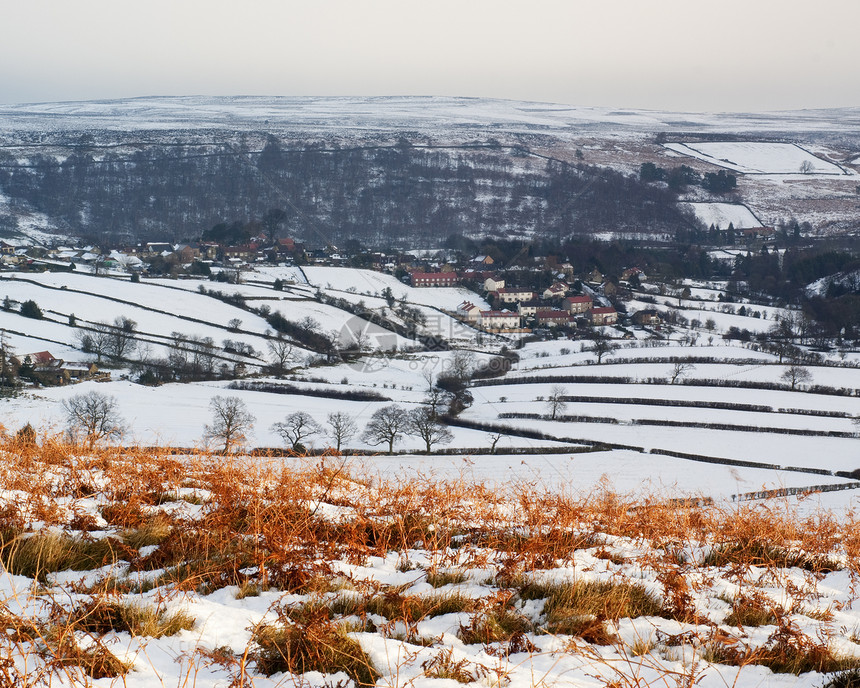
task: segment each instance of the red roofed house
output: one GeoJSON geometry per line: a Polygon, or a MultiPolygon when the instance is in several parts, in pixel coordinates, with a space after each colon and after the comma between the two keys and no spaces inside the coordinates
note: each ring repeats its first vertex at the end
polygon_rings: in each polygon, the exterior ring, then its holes
{"type": "Polygon", "coordinates": [[[573,314],[584,313],[591,309],[593,305],[593,302],[590,296],[583,295],[567,297],[564,301],[564,306],[566,310],[573,314]]]}
{"type": "Polygon", "coordinates": [[[552,326],[561,325],[568,325],[573,320],[573,316],[566,310],[542,310],[536,312],[536,319],[539,325],[548,325],[552,326]]]}
{"type": "Polygon", "coordinates": [[[616,309],[612,307],[597,307],[587,311],[592,325],[609,325],[617,322],[618,316],[616,309]]]}
{"type": "Polygon", "coordinates": [[[42,351],[39,352],[27,354],[23,357],[25,358],[29,357],[32,364],[37,365],[43,365],[50,364],[56,361],[62,362],[62,360],[56,358],[48,351],[42,351]]]}
{"type": "Polygon", "coordinates": [[[624,270],[621,275],[621,280],[628,281],[635,276],[644,282],[645,275],[640,268],[636,267],[632,267],[624,270]]]}
{"type": "Polygon", "coordinates": [[[563,297],[568,293],[569,289],[568,285],[562,282],[557,281],[551,285],[551,286],[544,290],[543,295],[544,299],[551,299],[563,297]]]}
{"type": "Polygon", "coordinates": [[[472,322],[476,322],[480,319],[481,309],[474,304],[468,301],[465,301],[457,307],[456,313],[460,316],[472,322]]]}
{"type": "Polygon", "coordinates": [[[413,287],[451,287],[459,285],[460,279],[456,272],[434,272],[430,273],[424,272],[414,271],[410,273],[411,275],[411,283],[413,287]]]}

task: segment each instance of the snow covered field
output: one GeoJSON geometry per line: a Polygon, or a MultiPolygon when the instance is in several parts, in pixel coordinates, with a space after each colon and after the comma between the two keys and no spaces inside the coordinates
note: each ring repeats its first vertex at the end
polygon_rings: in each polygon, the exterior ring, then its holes
{"type": "Polygon", "coordinates": [[[362,457],[352,461],[360,464],[362,472],[388,479],[404,479],[428,477],[438,480],[463,480],[509,489],[513,492],[525,485],[550,492],[582,497],[608,486],[622,494],[647,495],[654,498],[709,497],[719,500],[730,500],[732,495],[762,490],[807,486],[811,484],[841,484],[845,479],[792,472],[701,463],[692,465],[688,460],[623,450],[572,454],[554,454],[473,456],[384,456],[362,457]]]}
{"type": "Polygon", "coordinates": [[[342,291],[353,291],[357,294],[375,296],[380,296],[386,288],[390,288],[396,300],[403,298],[410,303],[439,308],[452,311],[465,300],[471,301],[476,305],[486,310],[490,306],[475,293],[463,288],[456,287],[446,288],[414,288],[401,282],[392,275],[361,269],[330,267],[310,267],[303,268],[310,284],[321,287],[342,291]]]}
{"type": "Polygon", "coordinates": [[[849,174],[835,164],[818,158],[795,144],[760,142],[698,142],[696,143],[669,143],[663,145],[672,150],[735,171],[747,174],[796,174],[837,175],[849,174]]]}
{"type": "MultiPolygon", "coordinates": [[[[699,320],[699,347],[667,342],[624,341],[597,366],[588,341],[535,341],[521,350],[505,385],[472,387],[474,402],[462,417],[492,426],[505,425],[522,432],[540,431],[560,440],[504,437],[496,448],[541,449],[565,444],[610,443],[779,465],[850,471],[860,467],[854,458],[853,418],[860,415],[857,397],[731,387],[732,382],[781,384],[787,365],[777,365],[775,355],[722,341],[719,337],[731,327],[764,333],[784,311],[761,306],[761,318],[722,312],[744,304],[719,304],[720,285],[690,283],[691,295],[705,300],[679,299],[674,296],[651,296],[661,303],[631,302],[631,309],[650,308],[699,320]],[[553,382],[517,384],[519,378],[594,377],[634,380],[634,384],[564,383],[565,394],[591,400],[569,404],[565,412],[575,420],[500,418],[499,414],[543,414],[553,382]],[[675,384],[645,384],[648,380],[672,378],[674,365],[666,359],[713,358],[686,366],[675,384]],[[765,409],[713,408],[740,403],[765,409]],[[670,403],[615,403],[632,398],[670,403]],[[696,380],[715,381],[718,386],[696,386],[696,380]],[[725,428],[689,426],[723,424],[725,428]],[[819,433],[811,437],[796,434],[809,431],[819,433]]],[[[265,306],[296,322],[313,320],[321,332],[342,332],[360,323],[358,317],[312,299],[313,289],[383,313],[389,308],[382,294],[387,288],[429,318],[449,319],[436,308],[452,308],[465,299],[485,305],[475,294],[461,289],[414,289],[390,276],[366,270],[307,267],[302,274],[289,267],[245,273],[246,281],[237,285],[198,280],[152,280],[139,285],[122,280],[67,273],[21,274],[22,280],[1,280],[0,290],[18,302],[34,297],[46,312],[46,320],[33,320],[0,310],[0,324],[19,353],[46,349],[67,360],[83,360],[67,318],[73,311],[82,322],[94,313],[106,321],[121,315],[136,320],[142,337],[160,353],[171,331],[243,341],[265,355],[268,324],[262,317],[199,292],[201,288],[239,294],[255,307],[265,306]],[[267,285],[290,274],[297,283],[278,292],[267,285]],[[226,328],[232,317],[242,320],[239,333],[226,328]],[[195,321],[205,319],[222,327],[195,321]]],[[[92,388],[115,395],[128,426],[127,441],[197,447],[211,415],[209,403],[213,395],[233,395],[244,401],[257,421],[248,442],[255,446],[282,447],[283,440],[271,427],[292,412],[306,411],[322,425],[333,408],[350,414],[362,428],[376,409],[392,402],[411,409],[423,401],[429,382],[450,371],[455,351],[403,353],[413,342],[389,332],[398,354],[372,354],[335,364],[294,369],[289,385],[332,392],[326,397],[227,389],[226,381],[143,387],[128,381],[43,389],[6,403],[7,425],[14,428],[30,422],[42,429],[61,432],[65,420],[60,400],[92,388]],[[373,391],[388,400],[346,402],[339,393],[373,391]]],[[[453,427],[450,448],[464,450],[436,466],[443,474],[476,460],[474,476],[488,476],[497,470],[495,459],[484,456],[469,458],[469,450],[487,451],[494,431],[453,427]]],[[[639,461],[660,484],[684,492],[707,484],[696,480],[673,483],[679,459],[621,452],[607,454],[605,461],[639,461]]],[[[809,365],[807,384],[860,389],[860,369],[809,365]]],[[[590,470],[579,473],[583,489],[593,489],[607,473],[619,480],[619,490],[645,479],[638,472],[590,470]]],[[[560,476],[563,456],[535,456],[522,463],[524,470],[560,476]]],[[[483,351],[469,351],[470,364],[478,369],[487,364],[500,344],[494,342],[483,351]]],[[[761,470],[762,484],[777,486],[785,480],[783,472],[761,470]]],[[[417,437],[405,436],[395,447],[400,451],[417,451],[423,446],[417,437]]],[[[309,446],[323,448],[329,440],[323,434],[310,439],[309,446]]],[[[363,450],[375,449],[356,437],[348,447],[363,450]]],[[[500,475],[519,475],[513,458],[500,475]]],[[[390,471],[398,459],[378,458],[379,465],[390,471]]],[[[425,466],[428,459],[414,458],[402,464],[411,464],[425,466]]],[[[580,466],[593,466],[584,454],[576,456],[580,466]]]]}
{"type": "Polygon", "coordinates": [[[713,226],[717,229],[727,229],[731,223],[737,229],[761,227],[762,223],[747,206],[741,204],[692,202],[682,204],[682,206],[690,208],[701,222],[707,227],[713,226]]]}

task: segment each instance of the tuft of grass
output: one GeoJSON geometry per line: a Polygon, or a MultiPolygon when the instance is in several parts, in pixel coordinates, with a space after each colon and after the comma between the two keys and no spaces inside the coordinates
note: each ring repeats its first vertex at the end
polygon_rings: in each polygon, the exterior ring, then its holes
{"type": "Polygon", "coordinates": [[[432,658],[421,664],[425,677],[437,679],[450,679],[462,684],[472,683],[486,676],[491,672],[481,664],[471,664],[465,659],[455,661],[453,657],[453,649],[449,648],[439,652],[432,658]]]}
{"type": "Polygon", "coordinates": [[[771,647],[754,650],[739,651],[734,648],[718,643],[711,643],[706,646],[702,656],[706,661],[734,666],[758,665],[768,667],[773,673],[798,675],[810,672],[827,673],[857,671],[860,666],[858,659],[833,656],[826,648],[818,645],[807,648],[793,648],[789,650],[785,648],[771,647]]]}
{"type": "Polygon", "coordinates": [[[0,561],[8,572],[25,576],[44,582],[47,573],[66,570],[83,571],[114,564],[122,557],[132,558],[134,554],[120,541],[114,538],[88,539],[55,534],[35,534],[28,537],[21,533],[8,531],[0,536],[0,561]]]}
{"type": "Polygon", "coordinates": [[[137,526],[139,527],[126,530],[121,533],[121,539],[127,546],[137,550],[143,547],[156,545],[160,545],[167,538],[170,533],[171,527],[169,520],[161,514],[160,514],[137,526]]]}
{"type": "Polygon", "coordinates": [[[169,613],[164,609],[132,602],[124,602],[108,601],[102,598],[96,598],[73,609],[69,616],[72,624],[75,628],[92,633],[103,634],[113,631],[118,632],[127,632],[134,636],[158,638],[174,635],[182,630],[191,630],[195,623],[194,617],[182,610],[169,613]]]}
{"type": "Polygon", "coordinates": [[[531,621],[524,616],[512,610],[499,607],[494,607],[472,619],[469,625],[460,627],[457,636],[466,644],[487,644],[497,642],[510,642],[514,637],[534,630],[531,621]]]}
{"type": "Polygon", "coordinates": [[[731,601],[732,609],[723,622],[729,625],[741,627],[745,626],[756,627],[776,624],[777,618],[773,605],[765,596],[759,593],[748,595],[740,595],[731,601]]]}
{"type": "Polygon", "coordinates": [[[648,654],[654,650],[657,646],[657,643],[653,637],[643,638],[640,637],[635,640],[627,649],[631,656],[640,657],[648,654]]]}
{"type": "Polygon", "coordinates": [[[810,618],[818,621],[827,622],[832,621],[834,617],[833,610],[829,608],[825,609],[804,607],[798,612],[810,618]]]}
{"type": "Polygon", "coordinates": [[[561,625],[569,618],[590,616],[597,619],[615,621],[621,618],[635,618],[643,616],[656,616],[664,613],[660,601],[639,585],[625,582],[603,581],[578,581],[549,583],[525,582],[520,589],[520,597],[525,600],[547,599],[544,609],[549,627],[561,625]]]}
{"type": "Polygon", "coordinates": [[[815,573],[829,573],[838,569],[839,565],[824,555],[805,553],[752,538],[742,541],[721,545],[712,549],[703,562],[705,566],[713,566],[718,567],[734,565],[753,566],[768,568],[791,568],[796,567],[815,573]]]}
{"type": "Polygon", "coordinates": [[[427,572],[426,577],[427,582],[434,588],[439,588],[448,585],[462,583],[468,579],[466,575],[463,571],[455,569],[445,570],[435,569],[427,572]]]}
{"type": "Polygon", "coordinates": [[[562,613],[556,614],[554,619],[549,621],[545,627],[546,632],[553,634],[569,635],[578,637],[589,643],[596,645],[610,645],[616,641],[616,637],[607,630],[605,621],[592,615],[567,615],[565,611],[561,609],[562,613]]]}
{"type": "Polygon", "coordinates": [[[415,623],[423,619],[450,613],[469,612],[476,610],[477,602],[473,599],[456,592],[430,595],[412,595],[404,596],[397,592],[363,598],[352,596],[343,596],[330,603],[329,608],[332,613],[343,616],[375,614],[384,617],[390,621],[403,621],[409,624],[415,623]]]}
{"type": "Polygon", "coordinates": [[[860,688],[860,669],[855,668],[835,673],[823,686],[823,688],[860,688]]]}
{"type": "Polygon", "coordinates": [[[121,660],[108,650],[100,639],[94,638],[94,642],[85,649],[81,648],[67,626],[61,629],[57,628],[50,630],[42,640],[43,646],[40,652],[50,668],[57,669],[67,667],[79,667],[88,675],[94,679],[113,678],[126,675],[130,670],[133,664],[121,660]]]}
{"type": "Polygon", "coordinates": [[[264,588],[261,584],[245,580],[239,585],[234,599],[240,600],[249,597],[259,597],[264,590],[264,588]]]}
{"type": "Polygon", "coordinates": [[[380,675],[358,642],[350,638],[345,628],[322,615],[318,615],[302,623],[287,623],[283,625],[265,625],[257,628],[252,638],[253,648],[251,656],[260,672],[267,675],[283,672],[298,674],[315,671],[325,674],[344,672],[359,686],[373,686],[380,675]]]}
{"type": "Polygon", "coordinates": [[[763,646],[756,648],[745,647],[734,643],[729,644],[721,641],[712,641],[706,644],[702,656],[706,661],[736,666],[757,665],[768,667],[772,672],[798,675],[814,671],[820,673],[843,672],[860,669],[860,659],[853,657],[842,657],[833,654],[826,641],[815,641],[804,634],[784,617],[777,616],[778,627],[763,646]]]}

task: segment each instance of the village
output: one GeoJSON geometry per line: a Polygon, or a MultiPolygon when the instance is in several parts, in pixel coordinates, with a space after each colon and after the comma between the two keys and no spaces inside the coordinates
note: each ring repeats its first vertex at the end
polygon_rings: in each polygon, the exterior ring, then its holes
{"type": "MultiPolygon", "coordinates": [[[[489,254],[466,258],[451,250],[403,252],[358,251],[349,254],[333,246],[310,249],[290,238],[277,239],[268,245],[256,240],[240,246],[211,243],[172,244],[164,242],[150,242],[128,247],[105,249],[91,245],[76,247],[16,246],[0,240],[0,270],[27,271],[79,271],[97,275],[127,276],[133,281],[148,277],[207,277],[213,281],[239,283],[257,266],[299,266],[360,267],[396,276],[402,283],[417,288],[464,287],[485,296],[492,308],[484,310],[466,299],[452,314],[470,324],[488,332],[541,332],[549,328],[615,325],[625,313],[625,308],[617,309],[618,300],[630,295],[630,288],[645,280],[645,274],[635,265],[609,280],[596,268],[589,273],[577,276],[571,263],[536,257],[518,261],[516,265],[499,265],[489,254]]],[[[633,314],[626,324],[659,326],[662,321],[657,311],[646,309],[633,314]]]]}

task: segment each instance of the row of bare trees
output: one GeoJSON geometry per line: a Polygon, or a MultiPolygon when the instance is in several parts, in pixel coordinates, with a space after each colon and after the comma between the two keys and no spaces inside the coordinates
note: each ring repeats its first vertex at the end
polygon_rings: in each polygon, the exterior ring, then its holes
{"type": "MultiPolygon", "coordinates": [[[[431,406],[422,406],[409,410],[397,404],[391,404],[379,408],[372,414],[360,436],[362,441],[373,446],[387,445],[388,453],[393,453],[395,445],[408,435],[420,438],[429,454],[435,445],[450,443],[454,439],[452,434],[431,406]]],[[[306,451],[306,443],[314,438],[328,436],[335,450],[340,451],[344,444],[358,435],[357,419],[344,411],[328,413],[325,428],[306,411],[297,411],[286,416],[284,420],[273,424],[270,429],[280,436],[291,450],[300,453],[306,451]]],[[[256,420],[239,397],[226,397],[218,395],[211,399],[212,423],[205,426],[204,439],[207,443],[217,443],[225,454],[245,444],[256,420]]]]}

